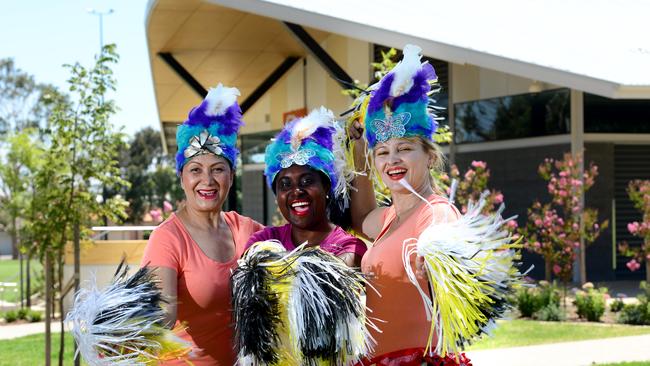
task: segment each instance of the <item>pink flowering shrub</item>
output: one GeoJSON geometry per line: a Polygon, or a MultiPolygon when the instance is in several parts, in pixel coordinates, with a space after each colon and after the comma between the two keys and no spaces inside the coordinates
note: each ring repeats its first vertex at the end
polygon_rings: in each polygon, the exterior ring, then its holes
{"type": "Polygon", "coordinates": [[[647,281],[650,282],[650,180],[634,180],[629,183],[627,191],[630,198],[636,208],[642,212],[642,222],[632,222],[627,224],[627,228],[630,233],[642,240],[641,246],[632,248],[627,242],[619,243],[619,251],[624,255],[633,258],[625,265],[632,271],[636,271],[641,267],[641,263],[646,262],[646,273],[647,281]]]}
{"type": "Polygon", "coordinates": [[[536,200],[528,211],[528,223],[519,231],[525,238],[524,245],[526,249],[543,257],[546,264],[546,279],[550,280],[552,274],[566,283],[571,280],[574,263],[579,254],[580,248],[580,238],[584,240],[585,247],[593,242],[608,225],[608,220],[598,223],[598,211],[594,209],[583,207],[580,201],[580,195],[591,189],[598,174],[598,168],[593,163],[586,167],[581,175],[579,167],[582,156],[574,157],[570,154],[565,154],[563,160],[546,159],[538,168],[539,175],[547,182],[547,189],[551,197],[551,202],[543,204],[536,200]],[[583,221],[583,227],[580,226],[580,217],[583,221]]]}
{"type": "Polygon", "coordinates": [[[161,223],[170,216],[174,209],[172,204],[165,200],[163,203],[163,208],[155,207],[153,208],[144,216],[143,221],[146,222],[161,223]]]}
{"type": "MultiPolygon", "coordinates": [[[[487,167],[487,163],[482,161],[473,161],[463,175],[456,165],[451,165],[450,174],[442,173],[437,178],[438,184],[442,187],[450,194],[450,188],[451,182],[454,178],[459,181],[455,196],[455,203],[462,213],[466,213],[467,209],[467,205],[469,201],[478,202],[483,191],[489,191],[483,213],[486,214],[496,211],[504,201],[504,196],[500,191],[493,189],[488,189],[488,183],[490,175],[490,171],[487,167]]],[[[506,223],[506,227],[510,232],[515,232],[518,226],[516,220],[511,220],[506,223]]]]}

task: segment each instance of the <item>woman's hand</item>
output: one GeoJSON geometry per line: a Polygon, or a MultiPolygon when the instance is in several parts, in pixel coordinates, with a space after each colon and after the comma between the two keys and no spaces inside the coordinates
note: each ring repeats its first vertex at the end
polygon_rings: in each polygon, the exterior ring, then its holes
{"type": "Polygon", "coordinates": [[[416,272],[415,272],[417,277],[421,279],[427,279],[427,275],[425,263],[425,258],[418,255],[415,262],[416,272]]]}
{"type": "Polygon", "coordinates": [[[351,139],[356,141],[360,140],[363,136],[364,129],[360,122],[356,119],[350,126],[348,130],[349,136],[351,139]]]}

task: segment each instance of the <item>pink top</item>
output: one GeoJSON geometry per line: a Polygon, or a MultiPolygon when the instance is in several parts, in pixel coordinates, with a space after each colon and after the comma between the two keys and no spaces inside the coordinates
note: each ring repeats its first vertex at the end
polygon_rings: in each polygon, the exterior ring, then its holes
{"type": "MultiPolygon", "coordinates": [[[[419,292],[407,277],[402,259],[403,244],[405,240],[419,237],[420,233],[432,222],[433,214],[428,204],[423,206],[388,236],[384,236],[396,217],[394,206],[385,209],[382,229],[373,245],[362,259],[361,269],[368,276],[370,284],[378,291],[380,295],[371,289],[367,291],[366,303],[372,318],[379,319],[374,322],[382,332],[380,333],[369,327],[370,333],[377,342],[373,357],[400,350],[426,346],[430,328],[419,292]]],[[[432,195],[428,200],[438,208],[443,205],[443,209],[436,209],[437,213],[444,213],[435,218],[438,222],[444,220],[446,215],[448,220],[456,220],[460,215],[457,209],[443,197],[432,195]]],[[[421,279],[421,288],[427,288],[426,280],[421,279]]],[[[415,268],[415,255],[412,260],[412,268],[415,268]]]]}
{"type": "MultiPolygon", "coordinates": [[[[345,253],[354,253],[362,257],[367,250],[367,247],[363,241],[353,235],[349,234],[337,225],[334,230],[320,243],[320,248],[336,256],[339,256],[345,253]]],[[[279,227],[268,227],[258,232],[251,237],[246,244],[246,249],[256,242],[274,239],[280,241],[287,250],[292,250],[296,248],[291,236],[291,224],[287,224],[279,227]]]]}
{"type": "MultiPolygon", "coordinates": [[[[174,213],[153,231],[145,250],[141,265],[171,268],[177,272],[178,288],[177,324],[182,323],[188,328],[177,335],[193,344],[193,352],[190,360],[194,366],[213,365],[233,365],[235,361],[235,353],[233,347],[233,333],[231,325],[231,317],[230,274],[244,250],[244,244],[253,233],[264,227],[251,219],[230,211],[222,214],[232,233],[235,245],[235,256],[227,262],[218,262],[206,256],[195,241],[191,237],[179,218],[174,213]]],[[[188,365],[184,360],[164,363],[166,365],[188,365]]]]}

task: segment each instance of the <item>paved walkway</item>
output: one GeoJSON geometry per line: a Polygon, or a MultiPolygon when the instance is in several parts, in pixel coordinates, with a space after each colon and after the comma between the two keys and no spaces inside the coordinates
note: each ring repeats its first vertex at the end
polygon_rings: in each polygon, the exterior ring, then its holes
{"type": "Polygon", "coordinates": [[[585,366],[606,363],[614,363],[628,361],[650,361],[650,335],[622,337],[582,341],[497,349],[467,352],[474,366],[546,366],[550,365],[557,366],[585,366]]]}
{"type": "MultiPolygon", "coordinates": [[[[16,338],[34,334],[43,333],[45,332],[45,322],[36,322],[34,323],[27,323],[12,325],[0,325],[0,340],[3,340],[16,338]]],[[[52,332],[59,332],[60,328],[60,324],[58,320],[50,323],[52,332]]]]}

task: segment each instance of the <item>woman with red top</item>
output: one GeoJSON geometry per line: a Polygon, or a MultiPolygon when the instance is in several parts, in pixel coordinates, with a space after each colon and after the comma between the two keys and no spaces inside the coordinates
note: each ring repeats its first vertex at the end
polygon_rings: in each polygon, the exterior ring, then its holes
{"type": "Polygon", "coordinates": [[[192,345],[192,352],[187,360],[180,360],[164,363],[168,365],[187,365],[189,361],[193,365],[233,365],[235,361],[231,323],[230,284],[230,274],[244,250],[245,244],[252,234],[264,227],[260,224],[233,211],[223,212],[222,207],[227,197],[235,175],[235,163],[238,152],[236,148],[236,135],[242,123],[240,109],[236,102],[238,90],[234,88],[225,88],[220,84],[210,91],[205,100],[190,112],[188,120],[177,128],[178,152],[176,158],[178,175],[186,197],[185,204],[154,230],[150,238],[142,260],[142,266],[156,267],[162,293],[169,301],[166,308],[167,326],[181,325],[178,335],[192,345]]]}
{"type": "Polygon", "coordinates": [[[274,239],[280,241],[287,250],[291,250],[304,243],[309,246],[316,245],[340,258],[349,266],[358,267],[367,248],[363,241],[348,233],[331,221],[340,221],[341,213],[346,204],[346,194],[347,180],[344,170],[344,165],[337,163],[336,153],[339,148],[336,135],[345,133],[334,124],[332,112],[322,107],[313,111],[307,116],[287,124],[266,149],[265,160],[266,164],[265,173],[267,182],[275,194],[278,207],[288,224],[278,227],[269,227],[255,234],[247,243],[247,247],[257,242],[274,239]]]}
{"type": "MultiPolygon", "coordinates": [[[[435,72],[429,63],[420,64],[419,47],[407,45],[404,50],[404,59],[375,85],[368,96],[362,97],[349,135],[355,142],[355,164],[357,168],[365,166],[365,152],[368,147],[376,176],[388,187],[392,204],[387,207],[377,207],[372,184],[368,176],[357,176],[353,183],[356,189],[351,192],[352,227],[374,241],[363,258],[361,267],[375,291],[367,291],[367,306],[381,331],[370,330],[377,343],[373,355],[364,365],[416,365],[469,364],[462,354],[457,361],[453,356],[441,357],[424,352],[429,339],[430,323],[422,306],[421,296],[416,287],[409,281],[402,258],[404,241],[416,237],[433,222],[456,220],[460,215],[456,208],[444,197],[438,194],[431,176],[431,170],[440,171],[443,166],[443,157],[431,138],[437,127],[435,116],[428,110],[430,81],[436,79],[435,72]],[[404,180],[420,196],[427,200],[429,205],[399,182],[404,180]],[[365,141],[362,137],[365,128],[365,141]]],[[[419,280],[421,288],[428,288],[420,266],[419,280]]],[[[412,257],[413,267],[417,267],[416,258],[412,257]]]]}

